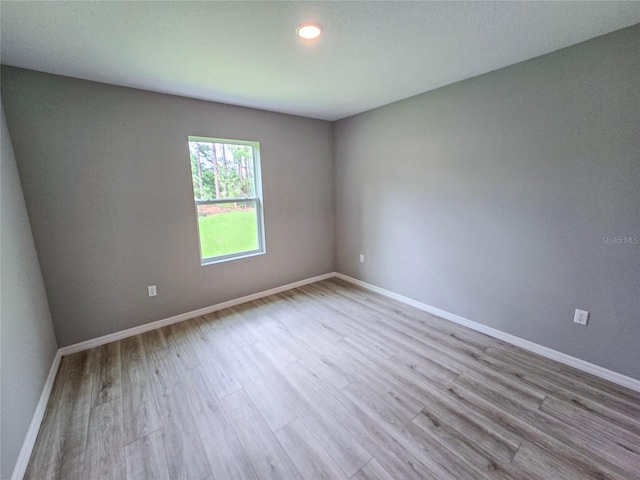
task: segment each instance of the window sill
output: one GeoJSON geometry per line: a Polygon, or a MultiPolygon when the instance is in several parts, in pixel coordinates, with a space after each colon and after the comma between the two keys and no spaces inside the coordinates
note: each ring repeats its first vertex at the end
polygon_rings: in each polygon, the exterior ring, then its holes
{"type": "Polygon", "coordinates": [[[258,250],[256,251],[247,252],[221,257],[214,257],[201,260],[201,266],[208,266],[230,261],[248,258],[266,254],[266,250],[258,250]]]}

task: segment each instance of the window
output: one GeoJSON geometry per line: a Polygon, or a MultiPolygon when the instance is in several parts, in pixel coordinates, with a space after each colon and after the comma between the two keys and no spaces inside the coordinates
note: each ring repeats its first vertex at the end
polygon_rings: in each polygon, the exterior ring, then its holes
{"type": "Polygon", "coordinates": [[[189,136],[189,149],[195,204],[197,213],[201,262],[204,265],[241,257],[265,253],[263,225],[263,217],[259,149],[259,142],[196,137],[189,136]]]}

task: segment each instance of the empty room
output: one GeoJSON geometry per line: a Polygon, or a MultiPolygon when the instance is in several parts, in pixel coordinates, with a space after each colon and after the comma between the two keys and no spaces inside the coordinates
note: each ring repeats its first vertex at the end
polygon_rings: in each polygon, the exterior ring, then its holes
{"type": "Polygon", "coordinates": [[[4,1],[0,2],[1,91],[0,360],[0,479],[4,480],[467,479],[640,479],[640,2],[250,1],[4,1]]]}

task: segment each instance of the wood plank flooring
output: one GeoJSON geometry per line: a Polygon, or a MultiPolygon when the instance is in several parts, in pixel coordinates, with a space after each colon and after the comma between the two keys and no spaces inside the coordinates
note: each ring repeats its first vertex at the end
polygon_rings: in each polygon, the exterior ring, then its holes
{"type": "Polygon", "coordinates": [[[332,278],[317,283],[63,358],[25,479],[186,479],[190,480],[269,479],[588,479],[640,479],[640,394],[332,278]]]}

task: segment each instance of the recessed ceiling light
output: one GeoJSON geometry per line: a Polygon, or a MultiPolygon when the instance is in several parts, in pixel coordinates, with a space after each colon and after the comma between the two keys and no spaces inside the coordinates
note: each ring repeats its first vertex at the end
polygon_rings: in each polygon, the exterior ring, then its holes
{"type": "Polygon", "coordinates": [[[314,23],[304,23],[297,27],[296,31],[299,37],[305,40],[312,40],[317,38],[321,35],[322,31],[322,27],[318,24],[314,23]]]}

